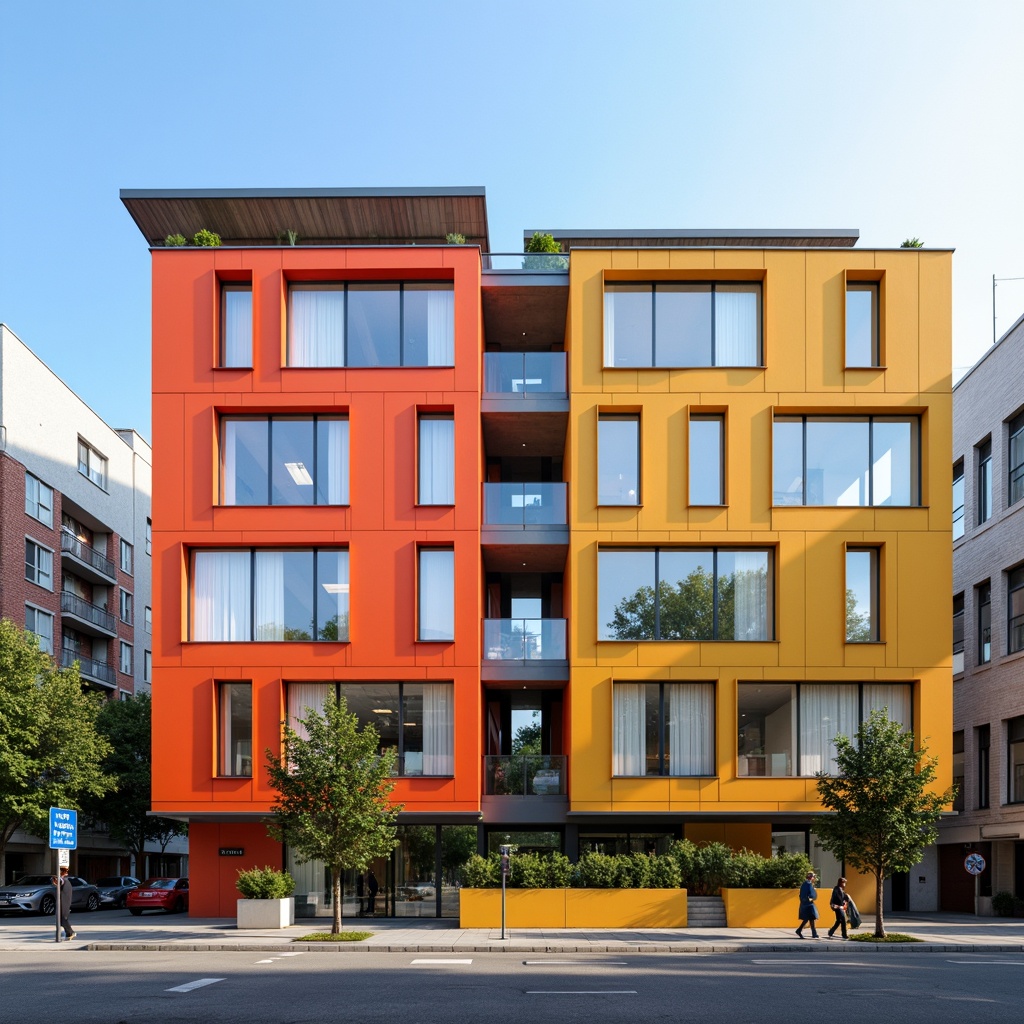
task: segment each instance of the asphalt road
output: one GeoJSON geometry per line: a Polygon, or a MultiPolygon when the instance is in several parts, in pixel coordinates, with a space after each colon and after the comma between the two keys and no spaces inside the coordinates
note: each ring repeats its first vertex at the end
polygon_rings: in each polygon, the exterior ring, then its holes
{"type": "Polygon", "coordinates": [[[908,1024],[952,1022],[1019,1023],[1024,1017],[1024,954],[876,953],[805,957],[797,953],[705,955],[541,955],[477,954],[467,957],[389,953],[95,952],[69,946],[54,950],[7,953],[0,964],[0,1024],[21,1024],[65,1020],[81,1024],[170,1024],[214,1021],[244,1024],[319,1024],[336,1021],[369,1024],[487,1024],[490,1020],[595,1024],[663,1021],[720,1024],[773,1024],[889,1018],[908,1024]]]}

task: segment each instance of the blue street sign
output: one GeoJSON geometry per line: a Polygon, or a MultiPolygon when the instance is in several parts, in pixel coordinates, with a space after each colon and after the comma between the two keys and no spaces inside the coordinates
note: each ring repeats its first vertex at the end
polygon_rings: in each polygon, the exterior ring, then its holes
{"type": "Polygon", "coordinates": [[[49,849],[75,849],[77,845],[77,811],[73,810],[51,807],[49,819],[50,829],[50,836],[49,849]]]}

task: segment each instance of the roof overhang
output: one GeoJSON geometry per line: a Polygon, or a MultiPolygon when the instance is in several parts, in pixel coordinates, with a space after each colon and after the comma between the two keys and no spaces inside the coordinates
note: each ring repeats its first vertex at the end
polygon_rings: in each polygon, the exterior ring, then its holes
{"type": "MultiPolygon", "coordinates": [[[[859,229],[814,230],[806,229],[662,229],[587,230],[559,229],[547,232],[561,243],[563,251],[569,252],[573,248],[642,248],[697,247],[792,248],[853,247],[859,239],[859,229]]],[[[535,231],[524,231],[524,242],[529,241],[535,231]]]]}

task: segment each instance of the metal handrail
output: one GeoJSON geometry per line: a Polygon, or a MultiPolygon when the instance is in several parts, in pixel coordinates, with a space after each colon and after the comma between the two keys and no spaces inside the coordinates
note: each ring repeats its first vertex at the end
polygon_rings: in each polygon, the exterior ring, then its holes
{"type": "Polygon", "coordinates": [[[103,608],[87,601],[70,592],[61,592],[61,611],[78,617],[110,632],[116,632],[116,620],[110,612],[103,608]]]}
{"type": "Polygon", "coordinates": [[[88,564],[97,571],[113,579],[116,578],[116,570],[114,562],[102,554],[96,549],[73,534],[66,532],[61,533],[61,545],[62,551],[67,552],[80,560],[88,564]]]}

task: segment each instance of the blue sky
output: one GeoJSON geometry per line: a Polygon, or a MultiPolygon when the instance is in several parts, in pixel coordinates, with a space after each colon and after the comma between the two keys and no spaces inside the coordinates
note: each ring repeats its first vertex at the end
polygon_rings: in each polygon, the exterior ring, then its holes
{"type": "MultiPolygon", "coordinates": [[[[519,250],[524,229],[685,227],[860,228],[860,247],[889,247],[914,234],[930,246],[954,248],[954,363],[958,376],[992,341],[992,277],[1024,277],[1021,103],[1024,98],[1024,3],[1006,2],[732,2],[561,0],[395,2],[182,0],[166,3],[57,0],[56,4],[7,3],[0,9],[0,318],[108,422],[149,433],[149,256],[144,240],[118,199],[119,188],[308,187],[481,185],[486,188],[493,250],[519,250]]],[[[1024,312],[1024,282],[1005,281],[996,290],[999,334],[1024,312]]]]}

